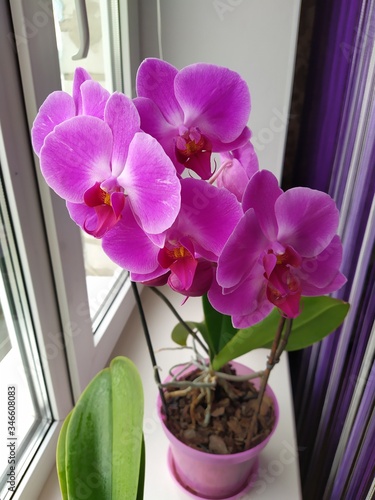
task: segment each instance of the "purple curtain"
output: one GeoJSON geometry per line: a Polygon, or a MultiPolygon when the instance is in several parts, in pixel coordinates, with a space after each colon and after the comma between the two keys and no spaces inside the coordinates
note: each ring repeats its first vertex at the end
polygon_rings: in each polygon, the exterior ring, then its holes
{"type": "Polygon", "coordinates": [[[328,2],[317,0],[308,82],[295,170],[294,182],[329,192],[335,199],[341,214],[340,232],[344,246],[342,271],[348,278],[347,285],[335,295],[350,302],[351,308],[344,325],[321,343],[291,357],[292,379],[294,384],[295,404],[299,445],[303,450],[300,455],[301,471],[304,499],[367,499],[375,474],[375,426],[373,418],[375,397],[374,363],[375,343],[375,268],[375,68],[375,1],[332,0],[328,2]]]}

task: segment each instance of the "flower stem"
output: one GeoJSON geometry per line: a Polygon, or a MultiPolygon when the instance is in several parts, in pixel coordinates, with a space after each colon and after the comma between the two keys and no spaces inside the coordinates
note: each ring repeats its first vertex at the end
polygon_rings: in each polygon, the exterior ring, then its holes
{"type": "Polygon", "coordinates": [[[167,410],[167,406],[163,389],[161,387],[161,382],[160,375],[158,369],[153,347],[147,323],[144,311],[137,286],[135,282],[131,281],[131,283],[137,306],[140,314],[141,322],[149,353],[151,360],[155,373],[155,377],[158,383],[160,397],[162,402],[163,409],[166,415],[168,414],[167,410]]]}
{"type": "Polygon", "coordinates": [[[284,336],[282,334],[286,320],[286,317],[281,317],[279,323],[273,342],[267,364],[262,377],[258,395],[256,409],[253,415],[248,434],[247,435],[245,449],[250,448],[251,442],[256,432],[257,423],[263,400],[264,395],[270,374],[272,369],[279,361],[280,357],[286,346],[292,329],[292,319],[288,318],[286,329],[284,336]]]}
{"type": "Polygon", "coordinates": [[[162,299],[172,312],[175,316],[177,319],[192,336],[197,342],[205,352],[209,356],[209,352],[207,348],[203,343],[196,333],[183,319],[169,300],[158,288],[154,287],[150,287],[152,291],[162,299]]]}

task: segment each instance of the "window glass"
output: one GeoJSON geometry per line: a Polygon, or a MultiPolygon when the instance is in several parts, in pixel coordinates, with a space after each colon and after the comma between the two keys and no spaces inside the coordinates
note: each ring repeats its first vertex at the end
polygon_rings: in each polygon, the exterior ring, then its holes
{"type": "Polygon", "coordinates": [[[19,482],[25,464],[36,449],[45,435],[52,421],[50,409],[31,318],[21,270],[18,259],[18,252],[12,229],[12,222],[8,211],[6,197],[0,175],[0,339],[0,392],[1,404],[0,441],[2,446],[0,456],[0,498],[4,500],[11,497],[13,491],[19,482]]]}
{"type": "MultiPolygon", "coordinates": [[[[89,29],[89,49],[86,57],[78,60],[74,59],[79,51],[82,42],[78,22],[79,17],[76,8],[76,0],[53,0],[54,10],[62,89],[71,94],[74,72],[77,67],[82,67],[88,71],[93,78],[109,91],[121,90],[121,73],[115,62],[119,60],[119,39],[115,32],[117,17],[117,12],[111,10],[111,2],[105,2],[97,0],[90,0],[86,1],[87,16],[89,29]]],[[[94,331],[102,320],[116,293],[126,279],[126,273],[113,263],[104,253],[101,248],[101,241],[94,238],[82,232],[82,238],[86,277],[90,311],[94,331]]]]}

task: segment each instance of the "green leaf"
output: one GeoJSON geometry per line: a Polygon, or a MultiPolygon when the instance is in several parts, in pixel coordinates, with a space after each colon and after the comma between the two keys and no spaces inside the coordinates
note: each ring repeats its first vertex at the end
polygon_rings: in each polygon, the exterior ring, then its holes
{"type": "Polygon", "coordinates": [[[129,359],[119,357],[112,360],[110,367],[112,378],[112,415],[113,429],[112,442],[113,446],[112,453],[112,500],[122,500],[126,498],[135,499],[137,494],[140,462],[141,458],[143,434],[143,412],[144,406],[142,382],[135,366],[129,359]]]}
{"type": "MultiPolygon", "coordinates": [[[[204,340],[210,351],[210,352],[214,352],[214,346],[212,343],[212,339],[209,335],[205,322],[196,322],[188,321],[186,322],[190,327],[191,329],[196,330],[201,334],[204,340]]],[[[179,345],[183,347],[187,346],[187,339],[190,334],[187,330],[182,323],[178,323],[174,328],[172,332],[172,340],[179,345]]]]}
{"type": "Polygon", "coordinates": [[[69,413],[65,419],[61,428],[58,440],[56,452],[56,460],[57,472],[59,480],[61,494],[62,496],[62,500],[68,500],[67,480],[66,475],[66,445],[65,447],[66,439],[66,434],[68,425],[71,417],[71,413],[69,413]]]}
{"type": "Polygon", "coordinates": [[[280,319],[280,312],[275,308],[263,321],[251,327],[244,329],[240,329],[222,349],[217,353],[212,362],[212,366],[214,370],[218,370],[228,362],[246,353],[258,348],[263,347],[274,338],[275,333],[280,319]]]}
{"type": "MultiPolygon", "coordinates": [[[[209,302],[206,296],[202,297],[204,313],[204,322],[186,322],[190,328],[198,330],[202,336],[209,349],[211,358],[225,346],[225,344],[229,342],[238,330],[233,327],[230,316],[223,315],[214,309],[209,302]]],[[[186,346],[189,333],[182,323],[178,323],[174,328],[172,332],[172,340],[181,346],[186,346]]]]}
{"type": "Polygon", "coordinates": [[[144,498],[144,492],[145,470],[145,458],[146,460],[145,451],[145,447],[144,436],[142,436],[142,442],[141,455],[140,468],[139,475],[138,488],[136,500],[143,500],[144,498]]]}
{"type": "MultiPolygon", "coordinates": [[[[187,344],[187,339],[190,334],[189,332],[182,323],[178,323],[174,328],[171,335],[172,336],[172,340],[179,345],[185,347],[187,344]]],[[[200,332],[200,323],[193,322],[189,321],[186,321],[187,324],[193,331],[196,327],[200,332]]]]}
{"type": "MultiPolygon", "coordinates": [[[[285,350],[290,351],[305,348],[321,340],[341,325],[349,309],[349,304],[340,300],[327,296],[319,297],[303,297],[301,305],[302,309],[302,313],[293,322],[292,332],[285,350]]],[[[263,321],[251,327],[239,330],[235,336],[215,356],[212,363],[213,369],[218,370],[229,361],[258,348],[265,347],[271,347],[274,336],[277,329],[280,318],[280,312],[275,308],[263,321]]]]}
{"type": "Polygon", "coordinates": [[[293,320],[293,325],[286,349],[288,351],[293,351],[306,348],[321,340],[339,327],[344,320],[349,310],[349,304],[338,299],[326,296],[319,297],[305,297],[302,304],[303,310],[300,316],[293,320]]]}
{"type": "Polygon", "coordinates": [[[139,486],[139,479],[142,474],[142,459],[143,389],[139,374],[134,364],[128,358],[118,357],[111,362],[110,367],[103,370],[90,382],[74,408],[65,421],[60,433],[57,453],[58,461],[57,466],[62,493],[64,499],[84,498],[91,500],[98,500],[102,499],[117,500],[123,499],[136,500],[139,486]]]}
{"type": "Polygon", "coordinates": [[[110,462],[112,455],[112,420],[111,397],[111,376],[108,368],[94,378],[83,393],[72,412],[66,433],[66,474],[69,499],[83,497],[91,499],[107,498],[112,499],[112,466],[110,462]]]}
{"type": "Polygon", "coordinates": [[[237,334],[238,329],[234,328],[231,321],[231,317],[220,313],[212,307],[206,296],[203,296],[202,299],[206,330],[204,337],[210,348],[211,356],[213,357],[237,334]]]}

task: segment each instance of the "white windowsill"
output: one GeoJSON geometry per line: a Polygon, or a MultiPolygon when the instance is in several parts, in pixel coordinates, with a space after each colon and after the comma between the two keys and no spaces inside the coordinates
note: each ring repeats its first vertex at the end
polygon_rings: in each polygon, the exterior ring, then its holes
{"type": "MultiPolygon", "coordinates": [[[[245,495],[242,500],[258,499],[263,500],[277,499],[282,500],[297,500],[302,499],[300,485],[298,460],[288,363],[287,357],[285,354],[271,375],[270,384],[278,398],[280,409],[280,421],[274,435],[262,454],[260,460],[259,477],[251,492],[245,495]]],[[[126,327],[126,332],[119,339],[112,356],[123,355],[132,359],[138,367],[143,381],[145,398],[145,408],[144,431],[146,447],[146,461],[145,500],[187,500],[191,498],[177,486],[169,473],[166,460],[168,443],[157,417],[155,407],[157,389],[142,332],[138,311],[134,310],[126,327]]],[[[142,300],[155,350],[165,347],[172,347],[173,343],[170,339],[170,333],[176,322],[173,315],[161,301],[148,289],[143,289],[142,300]]],[[[191,354],[187,351],[175,350],[156,352],[158,365],[162,368],[161,377],[165,378],[169,367],[179,362],[188,360],[191,354]]],[[[38,500],[61,500],[54,467],[38,500]]],[[[266,361],[267,350],[261,349],[242,357],[238,360],[256,370],[263,369],[266,361]]],[[[201,299],[191,298],[180,310],[184,318],[191,320],[201,320],[201,299]]],[[[169,294],[169,297],[177,308],[181,302],[181,296],[169,294]]]]}

